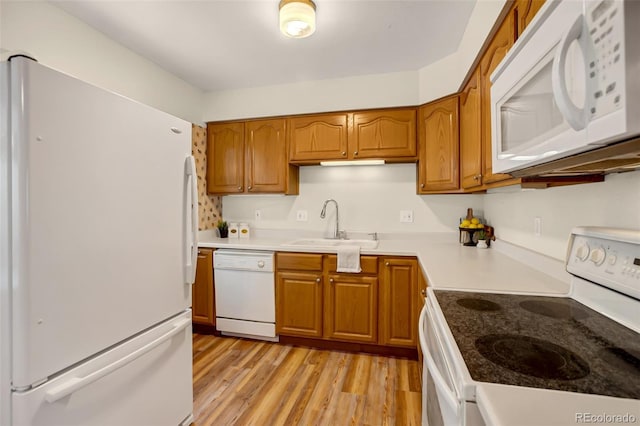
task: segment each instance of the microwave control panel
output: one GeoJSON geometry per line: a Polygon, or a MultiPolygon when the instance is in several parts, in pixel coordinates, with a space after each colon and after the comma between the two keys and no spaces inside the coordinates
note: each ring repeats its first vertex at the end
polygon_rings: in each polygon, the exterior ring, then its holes
{"type": "Polygon", "coordinates": [[[591,97],[589,104],[589,119],[594,119],[608,114],[622,107],[625,103],[624,97],[625,77],[624,14],[624,3],[620,0],[602,0],[600,1],[587,1],[586,25],[589,36],[587,40],[587,70],[588,92],[591,97]]]}

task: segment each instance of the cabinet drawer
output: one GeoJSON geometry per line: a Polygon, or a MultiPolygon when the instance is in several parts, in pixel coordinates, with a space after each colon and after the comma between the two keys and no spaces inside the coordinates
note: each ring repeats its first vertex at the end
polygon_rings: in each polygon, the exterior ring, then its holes
{"type": "Polygon", "coordinates": [[[276,270],[293,270],[316,271],[322,271],[322,259],[323,255],[319,254],[299,253],[276,253],[276,270]]]}
{"type": "MultiPolygon", "coordinates": [[[[360,262],[362,271],[361,274],[378,274],[378,267],[377,256],[360,256],[360,262]]],[[[335,273],[337,268],[337,255],[327,255],[327,268],[330,273],[335,273]]]]}

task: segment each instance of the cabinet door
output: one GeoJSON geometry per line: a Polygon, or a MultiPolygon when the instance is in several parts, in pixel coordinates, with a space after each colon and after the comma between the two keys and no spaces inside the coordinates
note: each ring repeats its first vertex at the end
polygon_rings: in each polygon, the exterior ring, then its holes
{"type": "Polygon", "coordinates": [[[209,249],[199,249],[196,270],[196,275],[195,282],[192,289],[192,323],[207,325],[211,326],[215,325],[215,299],[214,286],[213,263],[213,250],[209,249]]]}
{"type": "Polygon", "coordinates": [[[286,170],[288,166],[287,159],[285,132],[285,119],[275,119],[273,120],[264,120],[250,121],[246,123],[246,142],[247,154],[245,171],[247,192],[285,192],[287,181],[286,170]]]}
{"type": "Polygon", "coordinates": [[[418,305],[415,301],[418,296],[418,280],[417,275],[418,269],[417,260],[409,258],[382,258],[382,277],[380,285],[380,344],[385,345],[408,347],[416,348],[417,342],[418,312],[418,305]]]}
{"type": "Polygon", "coordinates": [[[326,114],[309,116],[295,117],[288,119],[289,147],[289,161],[294,162],[311,162],[315,161],[343,159],[347,159],[348,127],[348,113],[326,114]]]}
{"type": "Polygon", "coordinates": [[[465,189],[470,189],[482,185],[482,148],[481,125],[481,103],[479,77],[479,70],[477,69],[460,95],[460,150],[461,186],[465,189]]]}
{"type": "Polygon", "coordinates": [[[356,342],[377,343],[377,318],[378,278],[354,275],[340,274],[329,274],[325,286],[325,331],[324,336],[331,339],[356,342]]]}
{"type": "Polygon", "coordinates": [[[482,127],[483,165],[483,180],[485,184],[512,178],[507,174],[492,174],[492,167],[491,106],[491,87],[490,76],[505,56],[513,44],[514,38],[514,33],[513,14],[508,14],[490,44],[481,61],[480,67],[481,71],[481,97],[482,103],[481,107],[482,127]]]}
{"type": "Polygon", "coordinates": [[[516,0],[513,10],[513,18],[515,19],[517,28],[517,38],[521,35],[540,9],[544,4],[546,0],[516,0]]]}
{"type": "Polygon", "coordinates": [[[244,191],[244,123],[210,123],[207,127],[207,191],[212,194],[225,194],[240,193],[244,191]]]}
{"type": "Polygon", "coordinates": [[[353,113],[353,133],[349,144],[351,157],[355,159],[364,158],[383,158],[406,157],[415,157],[417,153],[416,142],[416,109],[385,110],[362,112],[353,113]]]}
{"type": "Polygon", "coordinates": [[[459,143],[458,120],[458,97],[451,97],[422,106],[419,110],[419,135],[420,153],[418,169],[419,173],[419,193],[427,193],[433,191],[457,190],[459,186],[459,143]]]}
{"type": "Polygon", "coordinates": [[[293,336],[312,337],[322,337],[322,308],[323,304],[322,283],[322,273],[296,272],[278,272],[276,276],[276,330],[278,334],[293,336]]]}

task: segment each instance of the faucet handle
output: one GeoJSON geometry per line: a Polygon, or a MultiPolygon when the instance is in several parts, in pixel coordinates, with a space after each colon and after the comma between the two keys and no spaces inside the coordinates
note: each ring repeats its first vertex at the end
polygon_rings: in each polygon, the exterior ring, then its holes
{"type": "Polygon", "coordinates": [[[370,233],[366,234],[373,237],[371,238],[375,241],[378,241],[378,236],[377,232],[372,232],[374,233],[370,233]]]}

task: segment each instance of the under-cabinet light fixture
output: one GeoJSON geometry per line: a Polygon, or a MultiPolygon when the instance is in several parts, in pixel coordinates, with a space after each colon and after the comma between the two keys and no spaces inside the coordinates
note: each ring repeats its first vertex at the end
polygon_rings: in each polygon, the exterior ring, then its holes
{"type": "Polygon", "coordinates": [[[322,161],[320,163],[321,166],[354,166],[377,165],[385,165],[385,160],[379,159],[377,160],[354,160],[322,161]]]}
{"type": "Polygon", "coordinates": [[[316,28],[315,3],[311,0],[281,0],[279,6],[279,22],[281,32],[286,36],[292,38],[304,38],[313,34],[316,28]]]}

